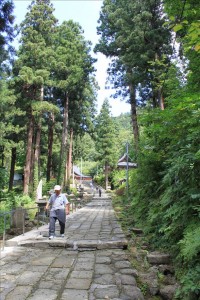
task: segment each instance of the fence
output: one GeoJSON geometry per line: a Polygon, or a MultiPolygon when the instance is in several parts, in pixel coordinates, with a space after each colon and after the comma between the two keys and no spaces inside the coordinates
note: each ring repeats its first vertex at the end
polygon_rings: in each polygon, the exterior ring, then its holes
{"type": "Polygon", "coordinates": [[[2,241],[1,250],[4,250],[5,242],[7,231],[9,229],[12,227],[12,228],[16,228],[17,230],[21,230],[21,234],[23,234],[24,236],[25,230],[25,222],[27,219],[27,215],[29,211],[34,210],[36,211],[36,218],[34,218],[34,220],[36,219],[36,223],[37,229],[38,229],[41,218],[41,213],[40,215],[41,209],[40,207],[26,208],[20,207],[18,208],[17,208],[7,212],[0,213],[1,227],[2,228],[1,233],[3,237],[2,236],[2,241]],[[3,224],[3,229],[2,227],[3,224]],[[3,219],[3,223],[2,221],[3,219]]]}

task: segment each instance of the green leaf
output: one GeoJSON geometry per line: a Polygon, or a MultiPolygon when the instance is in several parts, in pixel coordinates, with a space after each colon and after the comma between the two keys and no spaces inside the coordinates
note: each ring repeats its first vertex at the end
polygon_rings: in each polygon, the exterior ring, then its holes
{"type": "Polygon", "coordinates": [[[181,30],[182,28],[183,30],[183,25],[182,24],[178,24],[174,26],[173,29],[176,33],[177,32],[181,30]]]}

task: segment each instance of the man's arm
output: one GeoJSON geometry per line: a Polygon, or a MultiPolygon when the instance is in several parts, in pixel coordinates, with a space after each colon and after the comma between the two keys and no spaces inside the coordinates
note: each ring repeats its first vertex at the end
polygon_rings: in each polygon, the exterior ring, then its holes
{"type": "Polygon", "coordinates": [[[52,195],[47,202],[46,205],[45,209],[48,210],[50,206],[50,202],[52,197],[52,195]]]}
{"type": "Polygon", "coordinates": [[[70,203],[68,202],[65,207],[66,213],[66,215],[69,215],[70,213],[70,203]]]}

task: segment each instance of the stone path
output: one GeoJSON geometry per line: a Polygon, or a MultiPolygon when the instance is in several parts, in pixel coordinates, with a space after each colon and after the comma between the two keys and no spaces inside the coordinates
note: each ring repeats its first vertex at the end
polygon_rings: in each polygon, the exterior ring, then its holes
{"type": "Polygon", "coordinates": [[[86,207],[82,208],[68,217],[66,223],[66,234],[65,238],[56,237],[53,241],[48,239],[48,224],[39,228],[7,241],[6,248],[1,252],[0,269],[0,284],[1,300],[47,300],[101,300],[106,299],[121,300],[143,300],[144,298],[136,283],[137,271],[130,264],[126,251],[127,241],[116,219],[111,203],[111,199],[104,193],[102,198],[95,197],[86,207]]]}

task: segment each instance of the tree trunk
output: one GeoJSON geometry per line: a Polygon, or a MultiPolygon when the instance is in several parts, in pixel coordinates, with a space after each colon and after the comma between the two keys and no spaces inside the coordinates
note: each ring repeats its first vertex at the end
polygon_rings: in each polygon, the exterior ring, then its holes
{"type": "Polygon", "coordinates": [[[105,190],[109,189],[108,188],[108,165],[106,161],[105,166],[105,190]]]}
{"type": "Polygon", "coordinates": [[[68,187],[70,184],[70,179],[72,172],[72,158],[73,142],[73,130],[71,127],[70,132],[70,142],[68,154],[67,161],[66,171],[67,169],[66,176],[66,180],[68,187]]]}
{"type": "Polygon", "coordinates": [[[1,159],[1,167],[4,167],[4,146],[2,146],[0,147],[1,159]]]}
{"type": "Polygon", "coordinates": [[[157,102],[157,98],[153,90],[152,102],[153,104],[153,108],[157,108],[158,106],[157,102]]]}
{"type": "Polygon", "coordinates": [[[33,188],[34,196],[36,196],[36,193],[37,187],[39,183],[40,165],[39,163],[40,159],[40,149],[41,131],[41,117],[39,117],[39,120],[37,125],[36,138],[35,145],[34,160],[33,165],[34,163],[33,170],[34,170],[33,177],[33,188]]]}
{"type": "Polygon", "coordinates": [[[159,106],[161,110],[164,110],[164,98],[162,90],[162,88],[159,88],[158,93],[159,106]]]}
{"type": "Polygon", "coordinates": [[[49,116],[49,120],[48,137],[48,150],[47,165],[47,169],[46,178],[49,182],[52,175],[52,159],[53,139],[55,123],[55,117],[53,113],[50,113],[49,116]]]}
{"type": "Polygon", "coordinates": [[[136,102],[135,89],[133,85],[130,85],[130,97],[131,111],[131,115],[133,130],[135,144],[135,148],[136,154],[137,156],[138,150],[139,135],[139,131],[137,119],[137,115],[136,102]]]}
{"type": "Polygon", "coordinates": [[[11,165],[10,169],[9,184],[9,191],[11,191],[13,187],[14,174],[15,170],[16,156],[16,147],[14,147],[13,149],[12,147],[11,158],[11,165]]]}
{"type": "MultiPolygon", "coordinates": [[[[35,150],[34,155],[34,165],[33,167],[34,171],[33,184],[33,188],[34,196],[36,196],[37,188],[39,183],[40,175],[40,150],[41,132],[41,128],[42,118],[41,113],[38,118],[38,120],[36,130],[35,150]]],[[[45,87],[41,86],[40,93],[40,101],[43,101],[44,95],[44,88],[45,87]]]]}
{"type": "Polygon", "coordinates": [[[34,119],[31,110],[29,117],[28,129],[27,136],[27,143],[26,156],[26,160],[24,170],[24,181],[23,192],[24,194],[28,194],[29,192],[29,185],[31,170],[32,149],[33,138],[34,124],[34,119]]]}
{"type": "Polygon", "coordinates": [[[34,160],[35,144],[35,125],[34,123],[33,134],[32,145],[31,158],[30,171],[29,186],[29,195],[32,195],[33,193],[33,189],[34,173],[34,160]]]}
{"type": "Polygon", "coordinates": [[[62,138],[61,142],[60,159],[58,173],[58,178],[57,183],[59,184],[63,183],[63,186],[65,186],[65,178],[66,170],[65,172],[66,164],[66,159],[67,147],[68,129],[68,113],[69,99],[67,94],[66,92],[64,104],[63,121],[62,138]]]}

